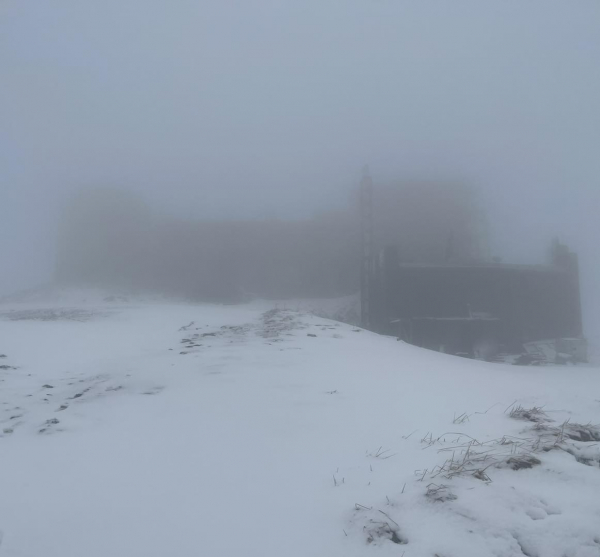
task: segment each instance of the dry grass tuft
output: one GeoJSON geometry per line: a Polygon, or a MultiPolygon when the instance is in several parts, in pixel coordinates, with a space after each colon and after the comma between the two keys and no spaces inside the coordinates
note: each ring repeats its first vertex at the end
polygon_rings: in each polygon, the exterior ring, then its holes
{"type": "Polygon", "coordinates": [[[538,423],[550,422],[551,421],[541,407],[533,407],[528,409],[523,407],[521,405],[512,407],[508,415],[513,419],[538,423]]]}

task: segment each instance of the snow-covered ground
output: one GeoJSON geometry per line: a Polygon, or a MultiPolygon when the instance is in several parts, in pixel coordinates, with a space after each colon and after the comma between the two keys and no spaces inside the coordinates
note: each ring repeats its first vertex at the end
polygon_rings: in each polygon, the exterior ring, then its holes
{"type": "Polygon", "coordinates": [[[289,307],[270,312],[267,304],[220,306],[94,298],[76,301],[67,297],[47,301],[30,298],[26,303],[6,302],[0,312],[0,408],[0,556],[15,557],[348,557],[376,555],[406,557],[588,557],[600,555],[600,450],[593,424],[600,422],[600,370],[593,367],[515,367],[465,360],[430,352],[289,307]]]}

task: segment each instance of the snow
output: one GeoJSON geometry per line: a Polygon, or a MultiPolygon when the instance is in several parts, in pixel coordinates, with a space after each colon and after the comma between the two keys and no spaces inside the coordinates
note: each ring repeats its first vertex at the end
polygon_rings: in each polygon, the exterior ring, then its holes
{"type": "Polygon", "coordinates": [[[427,351],[295,308],[263,302],[237,306],[197,305],[164,301],[71,296],[7,302],[0,309],[0,382],[0,556],[15,557],[302,556],[489,557],[493,556],[584,557],[600,555],[600,443],[570,439],[576,424],[600,423],[600,372],[592,366],[535,368],[489,364],[427,351]],[[539,459],[534,467],[514,470],[509,460],[539,459]],[[488,477],[472,475],[480,467],[488,477]]]}

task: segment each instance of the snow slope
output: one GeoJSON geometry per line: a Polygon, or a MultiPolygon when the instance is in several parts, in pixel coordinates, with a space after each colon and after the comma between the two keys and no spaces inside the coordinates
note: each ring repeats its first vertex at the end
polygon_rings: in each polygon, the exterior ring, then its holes
{"type": "Polygon", "coordinates": [[[527,368],[487,364],[429,352],[346,325],[292,310],[268,311],[269,307],[120,302],[62,307],[34,302],[1,306],[0,312],[0,401],[0,557],[123,557],[206,556],[215,557],[494,556],[584,557],[600,555],[600,444],[590,439],[573,440],[583,431],[574,424],[600,423],[600,372],[593,367],[527,368]]]}

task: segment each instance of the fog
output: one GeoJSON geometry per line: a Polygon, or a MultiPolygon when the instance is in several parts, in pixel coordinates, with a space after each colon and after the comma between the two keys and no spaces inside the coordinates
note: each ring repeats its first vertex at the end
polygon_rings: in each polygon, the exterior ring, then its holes
{"type": "Polygon", "coordinates": [[[515,262],[542,262],[551,239],[557,236],[580,254],[585,317],[588,329],[594,328],[600,303],[595,287],[600,277],[596,243],[599,236],[600,116],[600,5],[595,1],[412,2],[395,0],[212,1],[106,0],[102,2],[4,0],[0,6],[0,262],[0,295],[54,280],[61,217],[76,195],[99,188],[122,188],[139,198],[151,214],[179,222],[273,220],[302,222],[317,215],[353,213],[363,165],[369,163],[375,186],[403,183],[462,183],[476,190],[487,217],[490,254],[515,262]]]}

